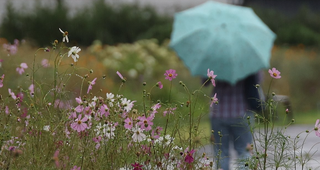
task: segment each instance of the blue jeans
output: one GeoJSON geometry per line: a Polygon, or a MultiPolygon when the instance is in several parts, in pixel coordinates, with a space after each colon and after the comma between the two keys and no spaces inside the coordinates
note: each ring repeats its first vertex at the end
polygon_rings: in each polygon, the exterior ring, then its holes
{"type": "MultiPolygon", "coordinates": [[[[252,134],[249,127],[248,122],[247,116],[251,116],[250,117],[251,126],[253,122],[254,124],[254,119],[253,114],[248,113],[247,115],[242,118],[211,118],[211,126],[212,130],[214,130],[213,134],[214,140],[213,138],[214,148],[215,160],[218,169],[220,168],[224,170],[229,170],[230,159],[229,152],[229,147],[230,149],[229,142],[231,141],[233,142],[233,146],[237,153],[239,159],[245,159],[250,157],[250,153],[247,148],[248,144],[252,144],[252,134]],[[220,136],[219,133],[217,133],[220,132],[220,136]]],[[[245,169],[244,162],[238,165],[240,169],[245,169]]]]}

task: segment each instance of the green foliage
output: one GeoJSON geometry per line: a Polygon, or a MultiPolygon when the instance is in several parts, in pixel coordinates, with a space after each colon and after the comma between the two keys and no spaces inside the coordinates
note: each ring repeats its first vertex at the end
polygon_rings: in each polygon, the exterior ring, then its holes
{"type": "Polygon", "coordinates": [[[56,31],[56,28],[60,28],[71,33],[69,36],[73,44],[85,45],[89,45],[95,40],[99,40],[105,44],[130,43],[140,39],[155,38],[162,42],[170,37],[172,22],[172,18],[167,16],[161,16],[151,7],[142,7],[137,4],[130,4],[112,5],[101,0],[95,0],[90,8],[88,7],[77,11],[72,18],[68,14],[68,9],[62,1],[54,7],[49,7],[37,5],[33,12],[22,13],[14,10],[10,3],[7,4],[7,15],[0,28],[0,36],[10,40],[16,38],[20,39],[25,38],[32,40],[38,45],[48,45],[48,39],[52,41],[58,36],[59,32],[56,31]],[[86,35],[82,33],[86,31],[86,35]]]}
{"type": "Polygon", "coordinates": [[[315,46],[320,46],[320,35],[318,31],[320,29],[320,25],[318,21],[320,17],[320,13],[313,12],[309,9],[305,7],[301,7],[300,12],[292,16],[285,15],[283,12],[277,10],[271,9],[264,9],[260,7],[252,7],[256,13],[273,32],[277,35],[276,44],[287,44],[294,45],[301,44],[315,46]]]}

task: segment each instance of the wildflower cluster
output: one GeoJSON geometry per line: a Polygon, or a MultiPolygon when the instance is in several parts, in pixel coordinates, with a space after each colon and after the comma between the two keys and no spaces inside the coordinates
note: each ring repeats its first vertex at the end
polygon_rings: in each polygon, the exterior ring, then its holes
{"type": "MultiPolygon", "coordinates": [[[[71,69],[59,70],[64,63],[63,58],[72,57],[73,62],[79,62],[81,49],[76,46],[69,48],[62,44],[58,50],[58,41],[54,41],[52,49],[42,47],[43,52],[56,54],[55,58],[42,58],[38,64],[38,55],[34,55],[33,63],[23,62],[15,69],[19,76],[24,74],[27,79],[24,84],[16,88],[7,88],[7,97],[1,97],[0,112],[5,114],[3,122],[14,122],[10,124],[1,124],[3,130],[0,135],[2,141],[0,155],[1,169],[20,169],[24,168],[33,169],[45,168],[54,169],[85,169],[89,168],[100,169],[140,169],[195,169],[212,167],[212,162],[206,157],[195,154],[199,146],[191,142],[193,137],[199,135],[197,131],[193,131],[194,135],[186,138],[179,133],[179,129],[185,129],[179,121],[186,117],[193,118],[182,114],[183,107],[179,107],[175,102],[165,102],[150,100],[150,102],[140,102],[136,100],[130,100],[123,95],[110,92],[92,95],[96,84],[103,80],[98,77],[89,78],[88,74],[82,76],[73,63],[71,69]],[[80,87],[70,93],[65,83],[78,77],[82,80],[79,84],[72,84],[80,87]],[[43,78],[39,69],[53,72],[51,82],[45,82],[47,77],[43,78]],[[162,119],[166,119],[166,123],[158,123],[162,119]],[[11,163],[22,161],[29,164],[11,163]],[[12,162],[5,161],[10,159],[14,157],[12,162]],[[84,87],[86,93],[82,93],[84,87]]],[[[174,69],[165,70],[163,79],[167,79],[172,84],[178,75],[174,69]]],[[[3,73],[0,79],[0,89],[9,84],[3,73]]],[[[159,79],[151,89],[155,87],[159,90],[166,88],[159,79]]],[[[69,42],[68,33],[59,29],[63,36],[62,43],[69,42]]],[[[121,87],[127,80],[118,70],[116,73],[122,81],[121,87]]],[[[210,81],[214,81],[214,77],[210,77],[210,81]]],[[[152,95],[151,90],[148,95],[152,95]]],[[[197,126],[194,124],[189,127],[197,126]]]]}

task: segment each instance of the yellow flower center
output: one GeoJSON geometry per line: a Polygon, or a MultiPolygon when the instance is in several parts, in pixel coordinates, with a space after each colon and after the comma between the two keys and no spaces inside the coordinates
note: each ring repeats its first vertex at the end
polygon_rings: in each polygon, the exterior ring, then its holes
{"type": "Polygon", "coordinates": [[[80,124],[82,123],[80,119],[77,123],[80,124]]]}
{"type": "Polygon", "coordinates": [[[276,78],[277,74],[278,73],[273,73],[273,77],[274,75],[276,78]]]}
{"type": "Polygon", "coordinates": [[[170,74],[167,76],[171,77],[174,75],[170,74]]]}
{"type": "Polygon", "coordinates": [[[64,36],[67,36],[68,34],[68,32],[66,30],[64,33],[64,36]]]}

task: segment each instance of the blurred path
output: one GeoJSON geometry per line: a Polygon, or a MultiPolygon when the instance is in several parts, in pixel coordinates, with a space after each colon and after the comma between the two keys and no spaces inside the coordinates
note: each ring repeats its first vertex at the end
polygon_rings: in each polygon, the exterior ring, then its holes
{"type": "MultiPolygon", "coordinates": [[[[300,133],[300,140],[298,144],[298,146],[302,146],[300,145],[302,144],[304,139],[306,138],[304,144],[302,149],[303,153],[311,153],[309,154],[315,153],[312,157],[313,160],[310,160],[303,169],[308,170],[309,168],[312,170],[320,170],[320,137],[317,137],[313,131],[314,125],[292,125],[287,129],[285,134],[289,136],[293,139],[300,133]],[[307,130],[312,131],[309,135],[305,132],[307,130]]],[[[206,145],[205,147],[200,149],[201,150],[198,151],[201,155],[204,151],[208,157],[212,159],[213,157],[213,149],[211,145],[206,145]]],[[[236,153],[233,149],[229,151],[231,152],[232,164],[235,162],[236,153]]],[[[301,166],[296,168],[300,170],[302,170],[301,166]]],[[[232,165],[233,169],[237,167],[234,165],[232,165]]]]}

